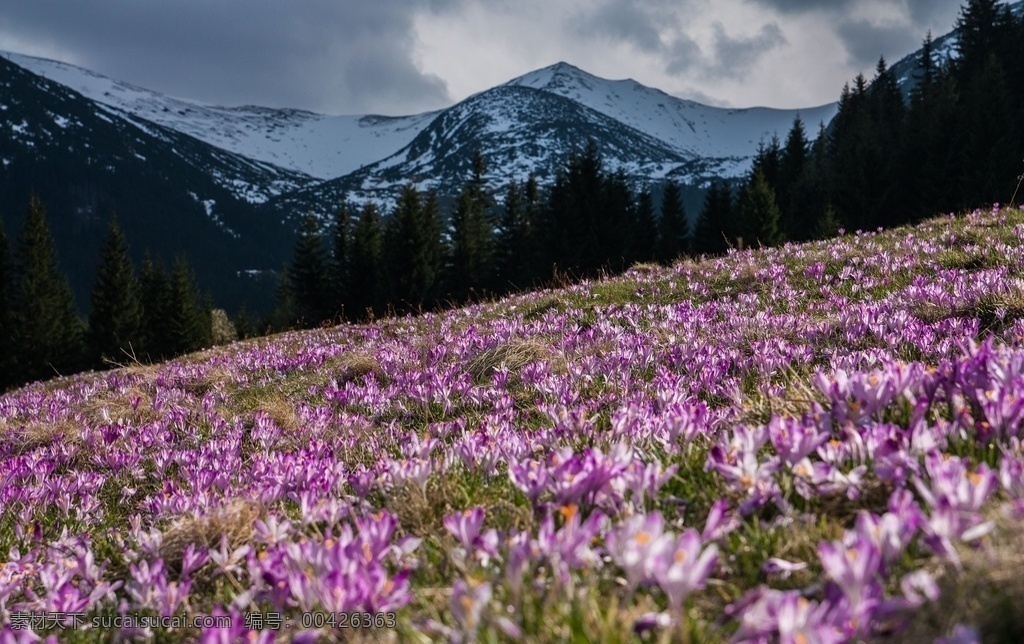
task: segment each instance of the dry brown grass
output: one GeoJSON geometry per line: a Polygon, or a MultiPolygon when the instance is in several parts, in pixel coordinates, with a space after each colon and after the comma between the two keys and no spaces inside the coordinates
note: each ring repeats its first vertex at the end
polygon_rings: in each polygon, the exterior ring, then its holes
{"type": "Polygon", "coordinates": [[[504,368],[513,373],[518,372],[525,365],[544,360],[552,362],[552,371],[564,370],[566,368],[565,357],[548,343],[537,339],[526,339],[509,341],[487,350],[474,357],[467,365],[467,370],[476,382],[483,382],[490,378],[493,373],[500,368],[504,368]]]}
{"type": "Polygon", "coordinates": [[[35,449],[48,446],[58,440],[68,443],[81,441],[81,434],[82,424],[73,420],[65,420],[54,423],[50,422],[34,421],[24,424],[15,424],[5,419],[0,419],[0,441],[9,445],[12,449],[13,453],[18,454],[29,452],[35,449]]]}
{"type": "Polygon", "coordinates": [[[202,516],[191,515],[174,518],[163,531],[163,538],[160,553],[166,562],[175,564],[180,563],[183,554],[189,544],[200,545],[208,549],[219,549],[222,536],[226,536],[229,548],[234,549],[251,542],[254,532],[253,523],[264,516],[264,510],[260,505],[248,500],[236,499],[214,508],[202,516]]]}
{"type": "Polygon", "coordinates": [[[337,377],[339,383],[360,379],[368,374],[372,374],[375,378],[379,379],[384,375],[382,367],[376,357],[368,353],[346,352],[331,361],[331,368],[338,370],[337,377]]]}

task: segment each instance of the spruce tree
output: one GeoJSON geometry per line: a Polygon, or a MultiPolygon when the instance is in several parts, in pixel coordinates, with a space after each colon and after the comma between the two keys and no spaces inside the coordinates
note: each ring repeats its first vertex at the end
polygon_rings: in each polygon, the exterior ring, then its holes
{"type": "Polygon", "coordinates": [[[66,277],[59,271],[54,244],[47,222],[44,208],[38,198],[33,195],[19,240],[17,278],[15,293],[15,339],[20,378],[24,381],[35,380],[76,370],[83,366],[83,325],[76,313],[72,293],[66,277]]]}
{"type": "Polygon", "coordinates": [[[983,204],[1008,200],[1014,189],[1013,174],[1020,160],[1018,144],[1019,118],[1013,112],[1006,80],[1001,63],[994,53],[990,53],[982,64],[975,67],[977,71],[964,85],[956,115],[957,128],[955,138],[959,152],[960,180],[959,208],[967,208],[983,204]]]}
{"type": "Polygon", "coordinates": [[[953,161],[962,152],[957,149],[949,132],[954,130],[956,95],[953,79],[942,68],[936,67],[930,32],[923,44],[917,72],[918,81],[911,93],[906,119],[900,165],[903,169],[905,188],[904,217],[895,223],[917,220],[955,207],[954,189],[958,187],[951,180],[953,161]]]}
{"type": "Polygon", "coordinates": [[[955,25],[958,36],[956,45],[958,54],[955,65],[956,75],[961,84],[978,75],[981,70],[988,62],[989,57],[994,55],[999,59],[1008,59],[1007,50],[1012,46],[1013,28],[1014,20],[1008,6],[999,0],[967,0],[961,10],[955,25]]]}
{"type": "Polygon", "coordinates": [[[888,70],[884,58],[880,58],[867,97],[872,126],[867,169],[868,183],[872,208],[867,221],[869,227],[889,224],[903,201],[904,184],[901,180],[900,153],[905,124],[906,108],[902,92],[894,75],[888,70]]]}
{"type": "Polygon", "coordinates": [[[333,300],[334,315],[340,316],[343,320],[349,313],[346,309],[351,289],[351,278],[349,273],[350,263],[350,211],[348,205],[343,203],[336,213],[332,237],[333,252],[329,266],[329,273],[331,289],[333,300]]]}
{"type": "Polygon", "coordinates": [[[816,224],[814,234],[816,239],[827,239],[837,236],[842,227],[834,209],[830,204],[825,207],[822,215],[816,224]]]}
{"type": "Polygon", "coordinates": [[[169,358],[175,354],[170,325],[170,286],[169,279],[164,269],[154,262],[147,254],[140,269],[138,280],[140,301],[142,310],[141,319],[142,352],[136,356],[144,356],[151,362],[169,358]]]}
{"type": "Polygon", "coordinates": [[[352,234],[349,266],[351,278],[348,300],[351,316],[357,320],[381,311],[382,298],[381,287],[381,255],[382,233],[380,219],[375,203],[368,202],[362,208],[352,234]]]}
{"type": "Polygon", "coordinates": [[[551,270],[545,237],[544,209],[537,180],[535,174],[530,174],[523,188],[523,225],[526,235],[526,249],[523,256],[523,266],[522,281],[523,285],[533,285],[550,275],[551,270]]]}
{"type": "Polygon", "coordinates": [[[172,354],[178,355],[194,351],[209,345],[210,339],[210,316],[209,307],[201,305],[191,268],[184,257],[178,257],[170,278],[168,296],[168,321],[172,354]]]}
{"type": "Polygon", "coordinates": [[[615,173],[607,174],[603,177],[599,199],[599,220],[597,224],[597,268],[620,271],[633,262],[630,236],[633,230],[635,211],[634,196],[630,189],[628,179],[622,170],[615,173]]]}
{"type": "Polygon", "coordinates": [[[741,194],[739,206],[739,218],[741,225],[741,235],[745,246],[750,247],[757,245],[773,246],[782,242],[784,238],[779,228],[780,215],[774,193],[763,174],[756,170],[741,194]]]}
{"type": "Polygon", "coordinates": [[[396,209],[386,226],[384,249],[386,260],[384,264],[388,287],[387,291],[390,304],[401,310],[416,310],[433,304],[444,259],[443,247],[440,238],[440,218],[436,195],[430,192],[423,196],[413,185],[407,185],[401,192],[396,209]]]}
{"type": "Polygon", "coordinates": [[[523,195],[518,183],[513,178],[506,188],[498,235],[495,247],[496,265],[497,263],[495,286],[499,292],[505,292],[513,285],[522,284],[526,271],[525,262],[528,250],[528,234],[525,224],[526,222],[523,195]]]}
{"type": "Polygon", "coordinates": [[[328,260],[324,242],[316,217],[309,212],[303,219],[288,271],[286,283],[294,309],[290,313],[291,322],[302,328],[313,328],[330,317],[332,297],[328,270],[328,260]]]}
{"type": "Polygon", "coordinates": [[[676,259],[685,252],[689,245],[688,232],[688,225],[685,212],[683,207],[680,186],[674,181],[670,180],[666,185],[663,193],[659,226],[659,243],[658,260],[665,262],[670,262],[676,259]]]}
{"type": "Polygon", "coordinates": [[[655,217],[653,197],[649,189],[643,189],[638,195],[632,209],[631,224],[628,238],[629,244],[629,262],[647,262],[655,259],[658,238],[657,221],[655,217]]]}
{"type": "Polygon", "coordinates": [[[805,239],[808,235],[808,214],[804,212],[799,185],[808,163],[809,148],[802,120],[797,115],[787,136],[781,155],[777,197],[782,218],[780,227],[788,239],[805,239]]]}
{"type": "Polygon", "coordinates": [[[124,236],[116,220],[112,217],[103,247],[91,298],[91,308],[88,320],[88,343],[92,361],[98,367],[112,361],[116,363],[123,362],[126,356],[135,356],[137,350],[141,349],[140,336],[142,321],[142,309],[133,268],[124,236]]]}
{"type": "Polygon", "coordinates": [[[422,303],[429,308],[433,308],[440,299],[445,261],[451,252],[444,238],[444,228],[439,197],[434,189],[426,190],[419,213],[419,219],[418,223],[425,246],[424,258],[426,262],[426,270],[423,274],[423,290],[422,303]]]}
{"type": "Polygon", "coordinates": [[[733,220],[732,193],[728,185],[723,181],[719,179],[712,182],[705,196],[703,206],[695,226],[692,248],[692,252],[697,255],[705,254],[714,255],[724,253],[728,247],[728,240],[732,239],[733,220]]]}
{"type": "Polygon", "coordinates": [[[605,224],[605,211],[601,203],[604,192],[605,174],[602,158],[595,142],[589,139],[584,149],[571,154],[564,167],[560,169],[550,190],[543,218],[543,236],[548,247],[547,257],[540,264],[545,270],[540,277],[549,277],[553,266],[560,272],[579,275],[593,275],[607,262],[608,254],[602,244],[601,226],[605,224]]]}
{"type": "Polygon", "coordinates": [[[251,338],[256,336],[258,332],[254,321],[247,308],[243,305],[234,318],[233,324],[239,340],[251,338]]]}
{"type": "Polygon", "coordinates": [[[844,86],[839,103],[839,108],[830,128],[830,155],[834,174],[829,181],[833,187],[832,196],[840,219],[850,228],[865,230],[871,226],[875,207],[874,188],[871,184],[872,164],[874,160],[873,147],[875,139],[873,123],[867,99],[867,82],[863,75],[857,75],[852,89],[849,84],[844,86]]]}
{"type": "Polygon", "coordinates": [[[473,289],[480,289],[490,285],[494,268],[494,252],[493,225],[489,211],[494,202],[486,189],[484,174],[486,168],[482,157],[478,153],[473,160],[473,175],[460,191],[455,210],[452,214],[450,230],[451,252],[447,282],[450,296],[461,302],[473,289]]]}
{"type": "Polygon", "coordinates": [[[13,289],[14,269],[9,246],[2,220],[0,218],[0,392],[16,383],[16,370],[14,338],[15,334],[13,311],[13,289]]]}

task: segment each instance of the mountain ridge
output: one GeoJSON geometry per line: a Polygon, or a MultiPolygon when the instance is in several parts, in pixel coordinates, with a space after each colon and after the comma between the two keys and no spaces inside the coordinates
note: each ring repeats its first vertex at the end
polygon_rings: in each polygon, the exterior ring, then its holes
{"type": "MultiPolygon", "coordinates": [[[[706,175],[688,170],[700,167],[727,176],[740,176],[747,169],[758,142],[772,134],[783,135],[798,113],[809,123],[829,120],[835,111],[835,103],[797,111],[758,107],[741,109],[713,107],[673,96],[630,79],[614,80],[602,79],[564,61],[529,73],[475,94],[442,110],[407,116],[358,115],[329,116],[302,110],[251,106],[221,107],[175,98],[114,80],[66,63],[7,52],[2,56],[36,73],[60,82],[111,110],[182,132],[216,147],[307,177],[296,189],[304,193],[315,193],[317,182],[357,186],[369,167],[388,168],[387,160],[395,158],[442,115],[467,103],[482,105],[481,97],[501,94],[500,88],[519,86],[537,89],[572,101],[623,124],[621,135],[633,131],[661,140],[679,157],[674,173],[683,181],[702,181],[706,175]],[[696,157],[717,161],[702,164],[696,157]]],[[[389,203],[395,191],[364,189],[359,191],[365,198],[389,203]]],[[[498,158],[509,159],[511,150],[524,145],[524,141],[512,141],[486,154],[498,158]]],[[[392,184],[386,176],[371,179],[367,186],[392,184]]],[[[279,197],[289,191],[268,187],[265,191],[279,197]]],[[[570,151],[561,147],[554,156],[561,159],[570,151]]],[[[536,174],[547,175],[545,168],[538,166],[536,174]]],[[[443,192],[454,192],[450,186],[440,186],[443,192]]],[[[672,172],[667,170],[656,175],[662,178],[672,172]]],[[[326,195],[333,191],[325,184],[326,195]]]]}

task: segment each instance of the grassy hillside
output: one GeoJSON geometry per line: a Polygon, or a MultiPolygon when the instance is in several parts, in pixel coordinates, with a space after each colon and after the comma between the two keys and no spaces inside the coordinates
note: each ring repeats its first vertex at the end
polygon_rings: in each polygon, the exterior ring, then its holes
{"type": "Polygon", "coordinates": [[[1024,408],[1024,212],[995,210],[933,219],[917,227],[679,263],[672,267],[639,266],[619,278],[544,291],[445,313],[257,339],[166,363],[42,383],[0,397],[0,554],[0,615],[7,630],[25,626],[67,642],[109,639],[114,633],[91,625],[94,618],[228,616],[228,627],[125,629],[123,633],[176,641],[410,639],[577,641],[717,641],[773,639],[796,642],[862,639],[929,640],[979,629],[988,641],[1019,641],[1024,630],[1021,522],[1024,517],[1024,455],[1019,438],[1024,408]],[[41,616],[65,612],[66,630],[41,616]]]}

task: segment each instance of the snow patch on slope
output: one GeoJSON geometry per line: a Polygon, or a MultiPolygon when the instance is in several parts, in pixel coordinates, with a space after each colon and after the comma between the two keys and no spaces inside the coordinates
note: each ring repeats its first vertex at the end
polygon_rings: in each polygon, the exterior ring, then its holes
{"type": "Polygon", "coordinates": [[[32,72],[64,85],[128,118],[138,125],[144,119],[189,135],[210,144],[243,156],[322,179],[342,176],[387,156],[409,143],[438,113],[434,112],[404,117],[365,116],[359,115],[329,116],[301,110],[254,107],[222,107],[172,97],[109,78],[67,63],[12,53],[0,52],[4,57],[32,72]]]}
{"type": "Polygon", "coordinates": [[[685,156],[714,158],[739,157],[730,171],[740,174],[747,169],[749,160],[759,143],[776,134],[782,140],[792,125],[794,118],[799,115],[812,138],[816,135],[819,123],[829,123],[839,107],[836,103],[799,110],[793,110],[758,107],[743,109],[718,108],[675,97],[631,80],[604,80],[564,62],[525,75],[510,81],[506,85],[533,87],[564,96],[666,143],[685,156]]]}

